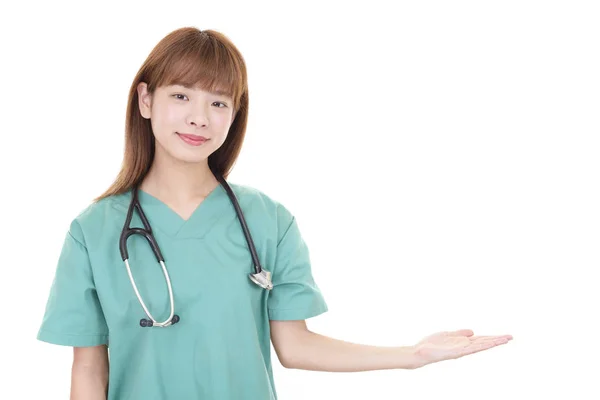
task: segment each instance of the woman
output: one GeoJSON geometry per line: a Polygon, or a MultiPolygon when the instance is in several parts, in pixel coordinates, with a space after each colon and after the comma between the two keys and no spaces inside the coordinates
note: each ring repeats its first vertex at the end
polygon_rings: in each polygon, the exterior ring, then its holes
{"type": "Polygon", "coordinates": [[[397,368],[411,369],[446,359],[455,358],[508,342],[511,335],[475,337],[471,331],[444,332],[429,336],[416,345],[389,348],[354,344],[328,338],[308,330],[304,320],[327,312],[326,302],[311,274],[309,253],[293,214],[281,204],[253,187],[228,183],[226,179],[242,148],[248,116],[248,89],[245,63],[241,54],[225,36],[215,31],[184,27],[167,35],[152,51],[140,69],[131,86],[127,111],[125,152],[122,168],[113,185],[72,221],[63,246],[38,340],[74,347],[72,399],[148,399],[187,398],[228,399],[278,399],[273,379],[270,349],[271,340],[282,366],[325,371],[360,371],[397,368]]]}

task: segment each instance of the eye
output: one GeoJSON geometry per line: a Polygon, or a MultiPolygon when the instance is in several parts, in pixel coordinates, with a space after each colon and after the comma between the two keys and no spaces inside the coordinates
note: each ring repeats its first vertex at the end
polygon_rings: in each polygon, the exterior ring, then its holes
{"type": "MultiPolygon", "coordinates": [[[[172,96],[180,100],[184,100],[181,98],[177,96],[181,96],[187,98],[187,96],[182,94],[173,94],[172,96]]],[[[219,101],[212,103],[214,104],[221,104],[222,106],[223,107],[219,106],[218,108],[226,108],[227,106],[227,104],[222,102],[217,102],[219,101]]]]}

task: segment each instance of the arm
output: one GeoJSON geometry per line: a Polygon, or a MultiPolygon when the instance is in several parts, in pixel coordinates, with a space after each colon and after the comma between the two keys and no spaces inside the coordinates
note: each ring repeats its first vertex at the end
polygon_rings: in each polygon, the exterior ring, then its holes
{"type": "Polygon", "coordinates": [[[271,321],[271,335],[278,356],[282,364],[287,368],[337,372],[352,372],[385,369],[415,369],[440,361],[454,359],[489,349],[507,343],[513,339],[512,335],[480,336],[474,336],[473,330],[467,329],[438,332],[426,337],[413,346],[389,347],[380,347],[356,344],[334,339],[311,332],[307,329],[304,319],[294,321],[271,321]]]}
{"type": "Polygon", "coordinates": [[[272,342],[281,363],[285,368],[335,372],[355,372],[388,369],[413,369],[417,368],[414,346],[388,347],[381,347],[351,343],[321,335],[308,330],[304,320],[294,321],[270,321],[272,342]]]}
{"type": "Polygon", "coordinates": [[[71,390],[70,400],[107,400],[108,378],[109,365],[107,348],[104,344],[100,346],[86,347],[74,347],[74,358],[72,367],[71,390]]]}

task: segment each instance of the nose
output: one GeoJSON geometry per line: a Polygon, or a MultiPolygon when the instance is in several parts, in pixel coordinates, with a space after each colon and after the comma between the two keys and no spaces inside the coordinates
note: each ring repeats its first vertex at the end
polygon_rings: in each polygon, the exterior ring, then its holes
{"type": "Polygon", "coordinates": [[[195,127],[206,126],[208,125],[208,119],[207,114],[205,111],[201,111],[201,110],[196,109],[188,115],[187,120],[187,124],[195,126],[195,127]]]}

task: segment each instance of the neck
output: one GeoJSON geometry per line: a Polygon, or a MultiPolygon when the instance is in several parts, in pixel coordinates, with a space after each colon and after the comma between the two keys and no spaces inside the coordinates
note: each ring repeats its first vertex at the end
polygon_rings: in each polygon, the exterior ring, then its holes
{"type": "Polygon", "coordinates": [[[162,156],[157,151],[150,169],[140,185],[140,189],[158,198],[173,200],[179,202],[183,202],[206,197],[219,183],[208,166],[208,160],[196,163],[188,163],[162,156]]]}

